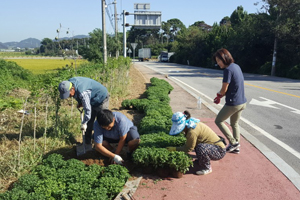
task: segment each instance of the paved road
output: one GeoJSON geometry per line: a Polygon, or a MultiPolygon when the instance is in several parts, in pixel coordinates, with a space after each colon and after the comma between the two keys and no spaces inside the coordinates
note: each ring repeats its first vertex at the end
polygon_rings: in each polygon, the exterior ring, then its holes
{"type": "MultiPolygon", "coordinates": [[[[245,84],[246,96],[248,100],[247,108],[242,117],[241,127],[265,145],[296,171],[299,176],[300,172],[299,164],[300,162],[300,147],[299,143],[300,139],[299,129],[300,115],[300,106],[299,102],[300,94],[300,81],[289,79],[251,74],[244,74],[245,80],[245,84]]],[[[204,100],[210,103],[220,89],[222,80],[222,71],[210,69],[168,63],[150,62],[137,62],[162,74],[168,74],[169,78],[179,83],[196,96],[200,96],[204,100]]],[[[211,104],[216,110],[220,109],[222,105],[217,105],[211,104]]],[[[220,103],[224,105],[224,100],[220,103]]]]}

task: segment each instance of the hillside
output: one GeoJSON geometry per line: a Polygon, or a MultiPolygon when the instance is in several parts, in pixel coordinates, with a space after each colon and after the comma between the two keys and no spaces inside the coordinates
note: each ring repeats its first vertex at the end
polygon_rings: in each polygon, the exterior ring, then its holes
{"type": "MultiPolygon", "coordinates": [[[[1,43],[0,41],[0,49],[15,48],[19,47],[20,48],[36,48],[40,47],[41,43],[41,41],[35,38],[29,38],[24,40],[23,40],[19,42],[9,42],[1,43]]],[[[58,40],[67,40],[76,39],[87,38],[90,36],[82,35],[77,35],[72,38],[73,37],[67,37],[61,38],[58,40]]],[[[53,41],[55,41],[54,38],[53,41]]]]}
{"type": "Polygon", "coordinates": [[[8,47],[2,43],[0,41],[0,49],[8,49],[8,47]]]}
{"type": "Polygon", "coordinates": [[[30,38],[23,40],[19,42],[10,42],[2,43],[9,48],[18,48],[16,47],[23,48],[36,48],[40,46],[41,41],[37,39],[33,38],[30,38]]]}

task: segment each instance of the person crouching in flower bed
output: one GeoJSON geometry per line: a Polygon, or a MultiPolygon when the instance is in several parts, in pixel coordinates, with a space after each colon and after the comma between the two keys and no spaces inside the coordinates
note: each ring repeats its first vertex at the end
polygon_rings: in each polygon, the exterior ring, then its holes
{"type": "Polygon", "coordinates": [[[177,135],[183,131],[185,135],[187,140],[183,147],[166,147],[170,151],[180,151],[189,152],[195,150],[198,161],[200,168],[201,169],[195,173],[198,175],[205,175],[211,173],[212,169],[210,164],[210,160],[220,160],[225,156],[226,152],[226,148],[224,143],[220,139],[218,135],[209,127],[198,119],[192,118],[190,113],[187,111],[182,112],[177,112],[173,114],[172,119],[172,125],[169,135],[177,135]]]}
{"type": "Polygon", "coordinates": [[[94,124],[94,143],[95,149],[103,155],[110,158],[113,163],[120,164],[124,162],[122,158],[119,154],[120,154],[122,149],[127,142],[128,146],[127,158],[131,160],[132,152],[139,146],[140,140],[140,136],[137,130],[137,127],[123,114],[119,112],[113,112],[107,109],[103,109],[101,112],[97,113],[97,119],[94,124]],[[113,154],[113,148],[109,143],[119,143],[116,149],[113,154]]]}

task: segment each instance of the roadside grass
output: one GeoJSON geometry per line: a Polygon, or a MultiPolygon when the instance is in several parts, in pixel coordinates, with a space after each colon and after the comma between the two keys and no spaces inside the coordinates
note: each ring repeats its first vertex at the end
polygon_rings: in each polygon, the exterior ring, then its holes
{"type": "Polygon", "coordinates": [[[24,137],[21,144],[21,149],[20,164],[18,161],[18,154],[15,152],[18,152],[18,143],[17,139],[9,139],[3,135],[0,142],[0,193],[8,189],[13,182],[17,180],[21,175],[30,171],[32,167],[40,163],[42,159],[46,152],[56,151],[59,149],[72,149],[72,145],[68,144],[64,141],[58,138],[47,138],[45,143],[44,138],[38,138],[35,143],[35,152],[34,149],[34,140],[30,137],[24,137]],[[45,145],[46,143],[46,151],[45,150],[45,145]]]}
{"type": "Polygon", "coordinates": [[[15,62],[20,66],[31,71],[32,71],[33,74],[41,74],[49,72],[53,72],[55,70],[68,66],[76,67],[83,63],[86,63],[87,61],[82,59],[78,59],[77,58],[76,63],[74,59],[4,59],[7,61],[11,61],[15,62]]]}
{"type": "MultiPolygon", "coordinates": [[[[38,85],[38,89],[42,89],[36,95],[27,96],[35,90],[21,89],[27,84],[31,85],[31,82],[25,83],[19,89],[10,91],[7,94],[13,98],[17,98],[22,100],[21,107],[30,114],[24,116],[16,111],[22,108],[9,107],[1,111],[0,118],[0,193],[6,191],[12,183],[22,175],[28,172],[42,160],[42,157],[50,152],[65,151],[69,151],[73,149],[73,144],[82,140],[80,128],[80,114],[76,108],[77,102],[70,98],[60,102],[57,92],[57,86],[60,80],[75,74],[88,77],[97,80],[105,86],[106,86],[110,94],[110,102],[117,101],[128,94],[128,85],[130,81],[128,75],[130,64],[130,58],[121,60],[111,60],[105,70],[100,68],[104,65],[85,62],[76,70],[69,67],[58,71],[60,73],[47,73],[53,80],[45,87],[38,85]],[[27,104],[24,103],[28,97],[27,104]]],[[[47,62],[52,60],[44,60],[40,59],[36,61],[42,61],[47,62]]]]}

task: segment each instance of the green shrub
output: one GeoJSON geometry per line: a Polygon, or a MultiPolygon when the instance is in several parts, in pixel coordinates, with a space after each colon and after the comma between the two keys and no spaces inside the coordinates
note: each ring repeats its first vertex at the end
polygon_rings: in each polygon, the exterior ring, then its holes
{"type": "Polygon", "coordinates": [[[169,152],[166,148],[146,147],[141,147],[136,150],[133,154],[133,161],[134,163],[143,167],[151,166],[155,168],[162,167],[168,167],[173,168],[183,173],[186,173],[190,166],[193,166],[192,158],[184,152],[179,152],[175,151],[173,152],[169,152]]]}
{"type": "Polygon", "coordinates": [[[159,133],[145,134],[140,136],[141,141],[140,143],[140,147],[151,147],[164,148],[168,146],[181,146],[185,144],[186,140],[185,136],[182,134],[181,134],[174,136],[169,135],[164,132],[157,132],[159,133]]]}
{"type": "Polygon", "coordinates": [[[0,77],[0,83],[1,81],[0,88],[0,94],[1,96],[5,95],[9,91],[16,88],[24,88],[26,89],[30,86],[26,83],[29,82],[32,78],[33,80],[33,75],[30,71],[23,68],[19,66],[14,62],[8,61],[8,62],[2,59],[0,59],[0,72],[1,70],[0,77]]]}
{"type": "Polygon", "coordinates": [[[176,169],[178,171],[183,172],[181,173],[186,173],[186,171],[188,171],[190,166],[193,166],[192,158],[185,153],[186,152],[178,151],[172,151],[174,152],[170,152],[169,157],[168,163],[169,167],[176,169]]]}
{"type": "Polygon", "coordinates": [[[287,77],[289,78],[296,79],[300,79],[300,65],[297,65],[293,67],[287,72],[287,77]]]}
{"type": "Polygon", "coordinates": [[[181,146],[185,143],[186,139],[183,135],[173,136],[168,135],[170,129],[172,124],[171,117],[172,119],[172,110],[169,104],[170,99],[168,95],[174,88],[166,81],[154,77],[150,79],[152,85],[147,88],[145,93],[147,98],[143,99],[124,100],[122,103],[122,107],[136,109],[141,112],[145,113],[145,115],[138,126],[141,142],[139,147],[133,154],[133,159],[134,163],[143,167],[151,166],[155,168],[168,166],[184,173],[188,170],[189,167],[193,164],[190,157],[183,152],[170,153],[165,147],[170,146],[181,146]]]}
{"type": "Polygon", "coordinates": [[[113,177],[117,178],[122,181],[125,183],[123,184],[125,184],[127,180],[130,176],[127,169],[124,167],[120,165],[114,164],[112,165],[110,165],[105,168],[103,173],[103,177],[113,177]]]}
{"type": "Polygon", "coordinates": [[[52,154],[43,160],[42,164],[35,167],[31,174],[22,175],[19,180],[14,184],[13,189],[2,194],[0,194],[0,199],[79,199],[93,199],[97,200],[100,199],[107,200],[113,198],[117,193],[121,191],[128,178],[130,177],[128,171],[125,167],[118,165],[111,165],[107,167],[96,166],[96,165],[87,166],[82,162],[75,159],[71,159],[67,161],[63,160],[61,155],[57,154],[52,154]]]}
{"type": "Polygon", "coordinates": [[[106,188],[109,192],[106,194],[111,198],[115,196],[122,191],[123,185],[124,187],[124,182],[119,179],[115,177],[101,177],[99,181],[99,187],[102,188],[106,188]]]}
{"type": "Polygon", "coordinates": [[[260,74],[267,75],[271,75],[272,63],[270,62],[266,62],[265,64],[260,67],[258,73],[260,74]]]}

